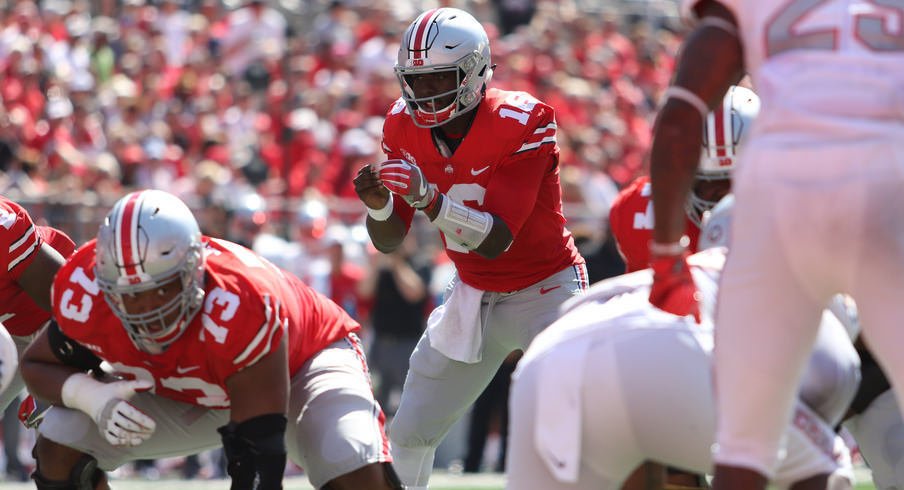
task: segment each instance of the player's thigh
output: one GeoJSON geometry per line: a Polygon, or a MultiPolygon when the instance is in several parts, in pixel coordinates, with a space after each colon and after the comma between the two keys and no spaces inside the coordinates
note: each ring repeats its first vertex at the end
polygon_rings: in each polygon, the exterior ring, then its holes
{"type": "Polygon", "coordinates": [[[632,438],[639,449],[641,460],[648,460],[698,473],[709,472],[712,462],[711,447],[714,440],[716,418],[710,353],[705,351],[687,328],[674,328],[650,330],[642,334],[629,335],[614,344],[611,355],[615,360],[618,374],[618,386],[609,390],[589,391],[589,406],[605,401],[608,391],[622,392],[622,404],[629,416],[627,421],[632,438]]]}
{"type": "Polygon", "coordinates": [[[409,447],[438,445],[453,424],[460,419],[492,379],[502,362],[513,348],[501,345],[488,337],[483,343],[481,360],[476,363],[465,363],[450,359],[432,347],[426,332],[411,355],[409,371],[404,384],[400,404],[389,431],[394,445],[409,447]]]}
{"type": "Polygon", "coordinates": [[[860,359],[845,328],[834,314],[824,309],[816,341],[799,388],[799,397],[832,426],[840,422],[856,392],[860,381],[860,359]]]}
{"type": "Polygon", "coordinates": [[[318,489],[335,478],[351,472],[369,464],[389,461],[389,447],[384,428],[384,416],[372,393],[360,344],[354,339],[343,339],[329,346],[311,358],[292,379],[289,410],[290,422],[287,432],[287,448],[290,459],[304,468],[312,484],[318,489]]]}
{"type": "MultiPolygon", "coordinates": [[[[10,403],[25,389],[25,383],[18,368],[17,368],[8,386],[0,395],[0,411],[5,410],[10,403]]],[[[17,360],[22,354],[34,336],[11,336],[16,350],[17,360]]]]}
{"type": "Polygon", "coordinates": [[[556,273],[523,290],[507,295],[499,295],[490,312],[486,327],[488,328],[485,337],[511,349],[526,349],[534,337],[558,319],[560,306],[566,301],[586,290],[586,272],[584,266],[571,266],[556,273]]]}
{"type": "Polygon", "coordinates": [[[872,471],[872,479],[879,490],[894,490],[904,488],[904,423],[893,390],[888,390],[873,401],[862,413],[848,420],[844,424],[856,441],[861,453],[872,471]]]}
{"type": "Polygon", "coordinates": [[[221,442],[217,429],[229,422],[229,410],[215,410],[179,402],[147,393],[139,393],[132,398],[131,403],[157,422],[155,431],[148,440],[135,447],[120,447],[110,445],[99,432],[93,420],[81,411],[55,406],[49,409],[38,429],[41,435],[57,443],[96,456],[100,469],[113,470],[128,461],[139,459],[153,459],[192,454],[219,446],[221,442]]]}
{"type": "MultiPolygon", "coordinates": [[[[544,368],[542,359],[522,363],[518,368],[517,375],[513,380],[509,402],[510,415],[506,466],[507,480],[506,488],[514,490],[615,490],[619,487],[615,482],[607,480],[604,476],[593,472],[585,465],[581,464],[577,482],[564,482],[557,479],[548,465],[552,463],[541,457],[541,451],[547,448],[539,447],[534,433],[539,424],[551,422],[538,417],[537,412],[537,398],[541,396],[560,396],[559,392],[546,392],[546,387],[541,386],[539,371],[544,368]]],[[[601,416],[606,413],[607,406],[594,407],[594,413],[601,416]]],[[[593,436],[585,435],[584,440],[593,436]]],[[[594,458],[599,455],[586,455],[594,458]]]]}

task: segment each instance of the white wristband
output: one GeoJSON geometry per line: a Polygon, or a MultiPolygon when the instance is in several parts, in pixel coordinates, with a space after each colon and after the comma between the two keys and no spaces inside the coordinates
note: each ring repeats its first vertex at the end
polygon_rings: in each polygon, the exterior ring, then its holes
{"type": "Polygon", "coordinates": [[[663,256],[663,255],[668,256],[680,255],[686,251],[689,244],[689,238],[685,235],[675,242],[669,243],[650,242],[649,248],[652,255],[663,256]]]}
{"type": "Polygon", "coordinates": [[[390,195],[385,206],[379,209],[374,209],[366,206],[367,214],[373,219],[377,221],[385,221],[389,219],[393,212],[393,197],[394,196],[390,195]]]}
{"type": "Polygon", "coordinates": [[[61,394],[62,403],[67,407],[79,410],[88,415],[96,421],[97,417],[107,401],[98,398],[96,390],[103,387],[105,384],[94,379],[88,374],[80,372],[70,375],[62,385],[61,394]]]}

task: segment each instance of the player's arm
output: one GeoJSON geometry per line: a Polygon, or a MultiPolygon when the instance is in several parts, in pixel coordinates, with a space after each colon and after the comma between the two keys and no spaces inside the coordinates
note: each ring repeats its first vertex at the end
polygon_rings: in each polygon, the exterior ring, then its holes
{"type": "Polygon", "coordinates": [[[743,52],[737,32],[737,23],[730,11],[715,0],[705,0],[697,3],[696,12],[700,20],[697,26],[685,39],[672,86],[666,92],[667,99],[658,116],[654,130],[650,167],[655,224],[653,236],[655,244],[677,245],[685,232],[685,218],[684,203],[693,185],[701,150],[703,118],[720,103],[728,88],[743,77],[743,52]]]}
{"type": "Polygon", "coordinates": [[[401,215],[402,209],[396,210],[394,204],[392,195],[379,179],[377,165],[364,165],[358,172],[354,180],[355,191],[367,209],[366,228],[376,249],[386,254],[393,251],[400,246],[408,231],[408,225],[401,215]]]}
{"type": "Polygon", "coordinates": [[[106,382],[97,379],[88,371],[100,372],[101,359],[88,349],[66,336],[52,320],[47,328],[43,329],[27,348],[20,363],[20,370],[30,393],[51,403],[82,411],[94,420],[102,436],[111,444],[117,446],[136,446],[151,437],[155,429],[155,421],[128,401],[135,393],[152,388],[153,382],[149,380],[117,380],[106,382]]]}
{"type": "Polygon", "coordinates": [[[35,257],[23,272],[19,275],[17,282],[36,304],[47,311],[51,311],[51,288],[55,274],[65,261],[62,255],[46,242],[42,241],[35,257]]]}
{"type": "Polygon", "coordinates": [[[221,435],[228,462],[228,472],[232,480],[232,488],[256,488],[262,490],[280,489],[286,460],[285,434],[287,422],[289,384],[288,351],[285,335],[278,347],[255,363],[235,373],[226,380],[226,387],[231,406],[230,423],[218,429],[221,435]],[[259,479],[259,486],[254,486],[255,478],[259,479]]]}
{"type": "Polygon", "coordinates": [[[24,352],[20,364],[20,370],[29,392],[35,396],[56,405],[63,405],[62,388],[67,379],[74,374],[99,369],[101,361],[93,352],[64,335],[55,322],[51,321],[49,326],[41,331],[24,352]]]}

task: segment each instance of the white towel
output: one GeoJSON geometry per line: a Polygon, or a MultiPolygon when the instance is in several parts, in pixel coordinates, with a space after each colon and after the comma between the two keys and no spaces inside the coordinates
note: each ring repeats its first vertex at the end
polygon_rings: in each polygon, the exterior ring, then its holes
{"type": "Polygon", "coordinates": [[[482,333],[481,302],[484,291],[467,285],[457,280],[447,300],[433,311],[428,318],[426,330],[431,346],[450,359],[466,363],[476,363],[481,360],[482,350],[482,333]]]}

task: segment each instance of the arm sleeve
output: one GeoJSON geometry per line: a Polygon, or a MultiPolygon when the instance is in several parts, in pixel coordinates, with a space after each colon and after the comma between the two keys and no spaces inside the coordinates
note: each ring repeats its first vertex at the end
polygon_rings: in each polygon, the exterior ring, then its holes
{"type": "Polygon", "coordinates": [[[47,328],[48,340],[52,351],[57,358],[64,364],[78,368],[84,371],[99,370],[101,363],[101,359],[88,349],[65,335],[60,329],[56,321],[51,320],[47,328]]]}

